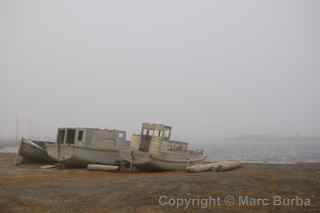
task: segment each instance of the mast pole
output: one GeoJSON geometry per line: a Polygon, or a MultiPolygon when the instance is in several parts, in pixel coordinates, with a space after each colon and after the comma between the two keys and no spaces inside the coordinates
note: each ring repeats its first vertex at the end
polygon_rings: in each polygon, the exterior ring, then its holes
{"type": "Polygon", "coordinates": [[[19,140],[18,142],[19,138],[19,123],[18,114],[16,114],[16,142],[18,146],[19,140]]]}

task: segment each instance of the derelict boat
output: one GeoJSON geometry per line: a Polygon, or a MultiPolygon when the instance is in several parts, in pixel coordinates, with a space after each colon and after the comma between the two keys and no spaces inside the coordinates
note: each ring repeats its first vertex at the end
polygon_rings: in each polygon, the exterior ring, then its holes
{"type": "Polygon", "coordinates": [[[133,135],[132,140],[130,144],[130,150],[124,151],[121,152],[121,157],[129,162],[134,165],[137,169],[142,170],[147,170],[151,171],[156,170],[185,170],[189,166],[201,163],[208,157],[203,151],[189,150],[188,147],[188,143],[170,140],[171,132],[171,127],[165,125],[159,124],[155,124],[143,123],[142,129],[140,135],[133,135]]]}
{"type": "Polygon", "coordinates": [[[121,162],[120,154],[120,150],[129,148],[129,141],[126,140],[126,132],[119,130],[100,129],[92,128],[59,128],[57,135],[57,143],[53,145],[48,145],[47,149],[49,156],[55,159],[60,163],[68,167],[85,167],[89,164],[104,164],[113,165],[117,164],[121,162]]]}

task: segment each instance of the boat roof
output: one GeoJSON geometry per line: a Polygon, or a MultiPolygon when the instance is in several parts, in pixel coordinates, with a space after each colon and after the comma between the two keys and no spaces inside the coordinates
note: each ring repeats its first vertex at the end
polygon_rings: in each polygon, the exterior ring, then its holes
{"type": "Polygon", "coordinates": [[[167,130],[167,129],[171,130],[172,127],[162,124],[152,123],[143,123],[143,125],[142,125],[144,129],[159,130],[167,130]]]}
{"type": "Polygon", "coordinates": [[[127,132],[123,130],[113,129],[108,129],[96,128],[80,127],[61,127],[57,129],[71,129],[86,130],[100,130],[107,131],[122,132],[127,132]]]}

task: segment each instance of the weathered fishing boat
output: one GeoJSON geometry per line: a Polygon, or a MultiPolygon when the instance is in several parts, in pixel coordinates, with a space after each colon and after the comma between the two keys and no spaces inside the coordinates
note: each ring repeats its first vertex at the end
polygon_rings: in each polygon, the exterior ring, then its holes
{"type": "Polygon", "coordinates": [[[46,145],[51,143],[50,142],[42,141],[35,141],[30,139],[22,138],[21,139],[20,144],[18,149],[16,161],[16,164],[18,164],[26,162],[47,163],[52,163],[56,162],[55,159],[51,158],[48,154],[46,149],[46,145]]]}
{"type": "Polygon", "coordinates": [[[133,135],[130,147],[130,150],[122,151],[121,153],[121,157],[129,162],[134,165],[137,169],[142,170],[147,170],[151,171],[156,170],[185,170],[187,166],[202,163],[206,159],[207,155],[203,151],[197,150],[188,150],[188,143],[178,141],[174,141],[170,140],[171,134],[171,128],[172,127],[160,124],[155,124],[143,123],[142,129],[140,135],[133,135]]]}
{"type": "Polygon", "coordinates": [[[49,156],[55,159],[60,163],[66,166],[73,167],[87,167],[88,164],[108,164],[112,165],[117,164],[121,161],[120,154],[120,150],[129,149],[129,143],[126,139],[126,132],[119,130],[100,129],[92,128],[59,128],[57,135],[57,143],[53,145],[48,145],[47,148],[49,156]]]}

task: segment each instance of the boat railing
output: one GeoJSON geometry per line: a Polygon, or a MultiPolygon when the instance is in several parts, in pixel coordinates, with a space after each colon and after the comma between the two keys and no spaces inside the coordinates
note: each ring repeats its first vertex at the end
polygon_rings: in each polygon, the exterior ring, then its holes
{"type": "Polygon", "coordinates": [[[178,151],[174,151],[164,150],[162,149],[159,154],[163,156],[176,156],[174,157],[180,159],[184,158],[183,159],[187,156],[190,158],[196,158],[205,154],[203,150],[192,150],[178,151]]]}
{"type": "Polygon", "coordinates": [[[161,159],[177,161],[175,160],[183,160],[185,161],[189,159],[189,160],[193,159],[202,159],[205,155],[203,153],[199,152],[194,152],[196,151],[190,152],[191,151],[177,152],[173,152],[168,151],[164,152],[161,152],[154,156],[157,156],[161,158],[161,159]]]}
{"type": "Polygon", "coordinates": [[[175,153],[179,154],[177,153],[183,153],[185,154],[186,153],[199,155],[197,154],[204,154],[204,150],[200,149],[191,150],[187,149],[189,150],[172,150],[168,149],[168,145],[166,144],[160,143],[160,147],[159,151],[162,152],[175,153]]]}

